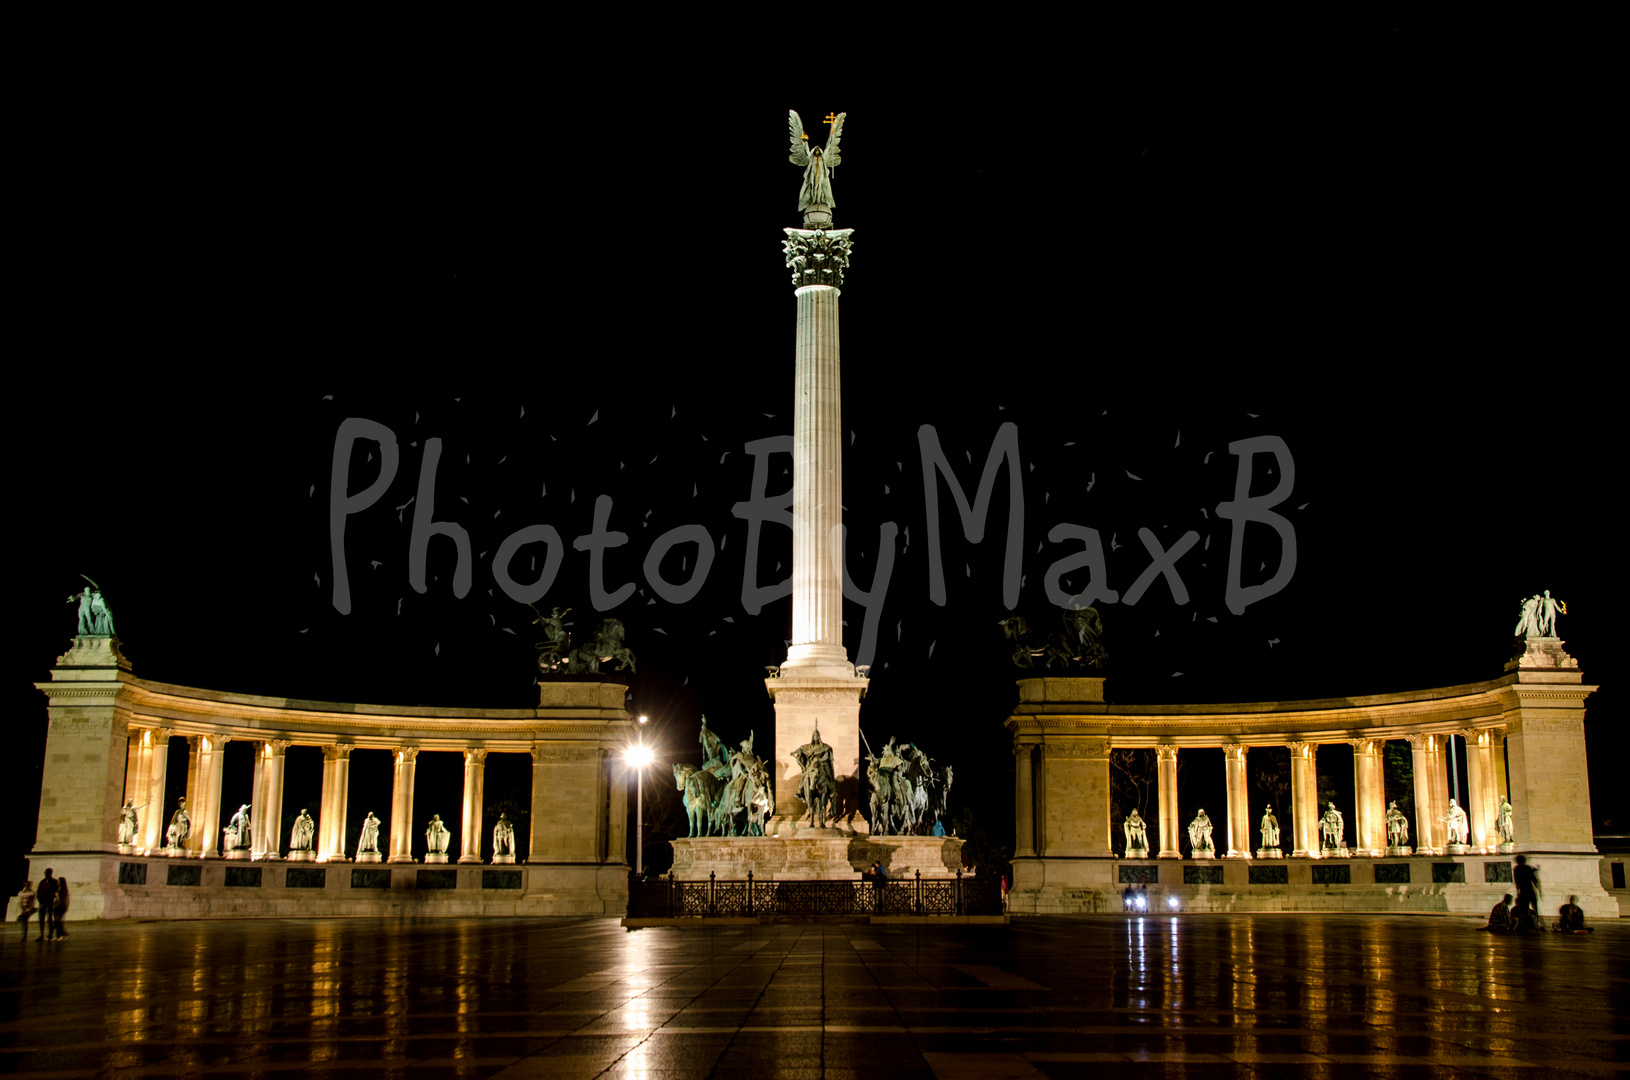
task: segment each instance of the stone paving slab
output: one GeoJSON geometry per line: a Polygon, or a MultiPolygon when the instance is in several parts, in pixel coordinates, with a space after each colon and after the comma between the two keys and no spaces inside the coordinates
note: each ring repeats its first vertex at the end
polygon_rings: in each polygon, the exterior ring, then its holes
{"type": "Polygon", "coordinates": [[[347,1078],[800,1077],[1005,1077],[1196,1076],[1605,1076],[1630,1069],[1630,926],[1606,924],[1591,936],[1492,937],[1467,919],[1332,915],[1209,915],[1147,918],[1031,918],[1000,926],[778,924],[625,930],[615,919],[281,920],[74,924],[70,940],[47,944],[8,936],[0,944],[0,1072],[23,1077],[347,1078]]]}

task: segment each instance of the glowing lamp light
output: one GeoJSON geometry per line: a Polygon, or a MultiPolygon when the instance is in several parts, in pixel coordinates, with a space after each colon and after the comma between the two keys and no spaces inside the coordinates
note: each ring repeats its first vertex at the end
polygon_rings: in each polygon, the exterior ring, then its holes
{"type": "Polygon", "coordinates": [[[630,766],[641,768],[650,765],[653,760],[653,752],[649,747],[642,744],[637,744],[628,748],[625,754],[625,759],[630,766]]]}
{"type": "Polygon", "coordinates": [[[1169,898],[1168,903],[1169,906],[1174,912],[1180,908],[1180,902],[1177,896],[1173,896],[1169,898]]]}

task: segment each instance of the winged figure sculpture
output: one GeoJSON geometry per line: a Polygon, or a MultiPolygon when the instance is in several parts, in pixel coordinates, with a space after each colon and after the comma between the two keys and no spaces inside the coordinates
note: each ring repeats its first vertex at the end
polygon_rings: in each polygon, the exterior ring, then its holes
{"type": "Polygon", "coordinates": [[[810,144],[798,112],[789,109],[790,163],[806,167],[798,208],[803,212],[806,227],[823,228],[831,225],[834,203],[830,179],[832,172],[840,162],[840,139],[846,113],[837,114],[825,148],[810,144]]]}

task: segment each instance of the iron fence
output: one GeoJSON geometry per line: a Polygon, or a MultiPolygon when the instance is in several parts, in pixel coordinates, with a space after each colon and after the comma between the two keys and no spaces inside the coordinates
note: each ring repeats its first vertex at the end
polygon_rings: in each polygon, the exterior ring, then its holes
{"type": "Polygon", "coordinates": [[[745,880],[721,880],[711,873],[707,881],[681,881],[672,877],[631,883],[628,908],[629,917],[659,918],[713,916],[787,916],[791,917],[896,915],[958,916],[1002,914],[998,880],[979,877],[923,878],[918,871],[913,878],[879,885],[869,881],[791,880],[755,881],[751,872],[745,880]]]}

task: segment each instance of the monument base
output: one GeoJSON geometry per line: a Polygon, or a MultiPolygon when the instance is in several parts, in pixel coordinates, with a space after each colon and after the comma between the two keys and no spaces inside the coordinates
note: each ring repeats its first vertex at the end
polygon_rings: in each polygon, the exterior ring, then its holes
{"type": "Polygon", "coordinates": [[[1124,857],[1130,860],[1151,858],[1147,847],[1142,848],[1128,848],[1124,857]]]}
{"type": "Polygon", "coordinates": [[[1321,849],[1321,853],[1322,857],[1327,859],[1334,858],[1347,858],[1351,857],[1351,852],[1346,846],[1339,847],[1325,847],[1321,849]]]}
{"type": "Polygon", "coordinates": [[[448,862],[448,856],[444,853],[427,853],[424,859],[425,864],[444,864],[448,862]]]}
{"type": "Polygon", "coordinates": [[[1385,853],[1386,857],[1407,857],[1412,855],[1412,848],[1406,844],[1399,846],[1390,846],[1385,849],[1385,853]]]}
{"type": "Polygon", "coordinates": [[[954,875],[962,867],[960,839],[939,837],[848,835],[839,830],[804,830],[791,837],[706,837],[671,840],[674,851],[673,873],[679,880],[706,880],[710,874],[721,880],[744,880],[750,871],[756,880],[852,880],[876,862],[884,867],[892,881],[922,873],[924,877],[941,878],[954,875]]]}
{"type": "Polygon", "coordinates": [[[1497,845],[1496,850],[1498,854],[1506,855],[1514,853],[1515,846],[1513,842],[1505,842],[1497,845]]]}
{"type": "Polygon", "coordinates": [[[118,853],[124,855],[129,855],[134,853],[135,849],[133,845],[125,844],[119,844],[117,847],[118,853]]]}
{"type": "Polygon", "coordinates": [[[1279,859],[1283,857],[1282,850],[1276,847],[1274,848],[1265,848],[1257,849],[1255,854],[1258,859],[1279,859]]]}
{"type": "Polygon", "coordinates": [[[289,852],[286,858],[288,861],[299,862],[314,862],[316,859],[315,853],[310,850],[298,850],[289,852]]]}
{"type": "Polygon", "coordinates": [[[230,860],[248,860],[252,858],[252,851],[248,849],[235,849],[224,853],[224,858],[230,860]]]}
{"type": "Polygon", "coordinates": [[[1194,851],[1190,857],[1196,860],[1208,860],[1216,858],[1215,849],[1203,849],[1205,850],[1194,851]]]}
{"type": "Polygon", "coordinates": [[[370,851],[366,852],[358,852],[355,858],[355,862],[360,863],[378,863],[382,862],[382,857],[380,853],[376,851],[370,851]]]}
{"type": "Polygon", "coordinates": [[[511,854],[494,855],[491,861],[493,865],[511,865],[515,863],[515,856],[511,854]]]}
{"type": "Polygon", "coordinates": [[[1450,843],[1445,846],[1444,851],[1445,855],[1464,855],[1469,853],[1470,849],[1467,845],[1455,843],[1450,843]]]}

